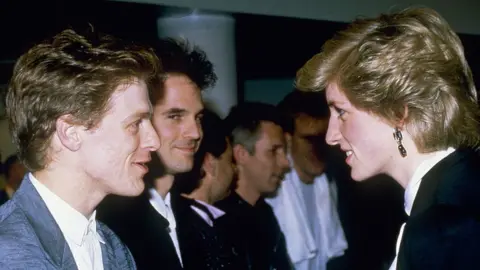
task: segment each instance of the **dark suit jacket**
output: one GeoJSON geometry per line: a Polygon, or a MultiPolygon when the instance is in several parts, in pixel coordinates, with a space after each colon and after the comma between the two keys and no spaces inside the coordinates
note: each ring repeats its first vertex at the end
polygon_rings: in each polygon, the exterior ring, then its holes
{"type": "MultiPolygon", "coordinates": [[[[25,177],[20,187],[9,201],[0,207],[0,269],[77,269],[72,253],[59,227],[42,199],[29,179],[25,177]]],[[[97,232],[106,243],[101,245],[104,269],[136,269],[132,256],[127,248],[109,228],[98,221],[97,232]]]]}
{"type": "Polygon", "coordinates": [[[98,219],[106,223],[120,238],[130,248],[139,270],[148,269],[177,270],[183,269],[177,255],[173,242],[169,235],[168,221],[156,211],[150,203],[148,189],[146,189],[140,196],[132,198],[124,198],[113,196],[108,198],[98,209],[98,219]]]}
{"type": "Polygon", "coordinates": [[[184,269],[189,270],[243,270],[246,268],[241,265],[241,260],[236,255],[231,244],[227,241],[223,224],[224,216],[214,219],[209,210],[203,205],[192,199],[186,198],[178,194],[172,194],[172,206],[174,206],[174,213],[177,223],[177,231],[183,263],[184,269]],[[196,211],[191,208],[192,204],[206,214],[213,220],[213,226],[210,226],[196,211]]]}
{"type": "Polygon", "coordinates": [[[398,258],[397,270],[416,270],[433,269],[437,270],[456,269],[466,270],[480,269],[480,158],[479,153],[469,149],[458,149],[437,164],[424,176],[413,205],[410,217],[405,226],[398,258]]]}
{"type": "Polygon", "coordinates": [[[271,207],[267,204],[263,198],[260,198],[256,205],[252,206],[240,197],[236,192],[232,192],[229,196],[216,204],[221,209],[226,212],[226,223],[225,227],[230,231],[229,240],[244,265],[241,269],[260,270],[267,270],[274,269],[283,270],[292,269],[287,252],[285,238],[271,207]]]}

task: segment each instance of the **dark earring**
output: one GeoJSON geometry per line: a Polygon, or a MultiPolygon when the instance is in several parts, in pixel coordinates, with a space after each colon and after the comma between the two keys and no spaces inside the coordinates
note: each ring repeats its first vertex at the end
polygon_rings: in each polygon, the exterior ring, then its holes
{"type": "Polygon", "coordinates": [[[403,136],[401,131],[397,126],[394,131],[393,136],[398,145],[398,149],[400,154],[402,157],[406,157],[407,156],[407,152],[402,143],[403,136]]]}

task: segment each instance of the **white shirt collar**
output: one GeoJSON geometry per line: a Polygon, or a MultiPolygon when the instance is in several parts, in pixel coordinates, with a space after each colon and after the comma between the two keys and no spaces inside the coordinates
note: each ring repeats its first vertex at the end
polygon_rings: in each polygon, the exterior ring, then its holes
{"type": "Polygon", "coordinates": [[[169,223],[169,227],[174,230],[176,227],[176,221],[172,210],[171,203],[171,196],[169,191],[166,195],[164,200],[160,195],[154,188],[150,188],[149,190],[150,198],[150,202],[157,212],[163,216],[169,223]]]}
{"type": "MultiPolygon", "coordinates": [[[[195,201],[204,206],[205,206],[215,220],[224,215],[225,215],[225,212],[218,208],[205,202],[198,200],[195,201]]],[[[213,220],[211,220],[208,214],[204,213],[204,211],[196,206],[192,205],[191,208],[195,211],[204,219],[206,223],[213,227],[213,220]]]]}
{"type": "Polygon", "coordinates": [[[105,243],[96,230],[96,212],[95,210],[89,219],[87,218],[50,190],[33,176],[30,172],[28,176],[33,185],[41,197],[63,233],[65,237],[70,238],[77,246],[82,246],[89,231],[94,233],[94,235],[100,243],[105,244],[105,243]]]}
{"type": "Polygon", "coordinates": [[[169,191],[166,195],[164,200],[160,195],[154,188],[150,188],[149,191],[150,197],[149,201],[152,206],[156,211],[168,221],[168,233],[171,238],[175,248],[176,252],[181,264],[183,264],[179,243],[176,231],[176,222],[171,205],[171,196],[169,191]]]}
{"type": "Polygon", "coordinates": [[[439,162],[450,154],[456,150],[450,147],[446,150],[439,151],[435,152],[433,156],[428,159],[424,161],[418,166],[413,175],[406,188],[404,197],[405,201],[404,205],[406,214],[410,215],[413,204],[420,185],[422,180],[422,177],[432,168],[439,162]]]}

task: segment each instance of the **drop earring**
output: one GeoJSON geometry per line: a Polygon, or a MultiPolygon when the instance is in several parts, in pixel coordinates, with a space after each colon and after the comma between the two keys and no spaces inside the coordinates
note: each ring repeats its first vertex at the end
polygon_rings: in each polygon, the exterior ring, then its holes
{"type": "Polygon", "coordinates": [[[407,156],[407,152],[402,143],[403,137],[401,130],[397,127],[394,130],[393,136],[398,145],[398,149],[400,154],[402,157],[406,157],[407,156]]]}

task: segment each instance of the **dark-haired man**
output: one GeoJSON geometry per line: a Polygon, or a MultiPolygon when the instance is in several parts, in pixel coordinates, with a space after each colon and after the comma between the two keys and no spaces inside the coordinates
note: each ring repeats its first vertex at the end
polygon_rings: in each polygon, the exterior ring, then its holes
{"type": "Polygon", "coordinates": [[[184,41],[172,39],[163,39],[157,45],[157,55],[161,60],[164,71],[163,78],[163,85],[152,91],[151,99],[153,106],[153,114],[152,123],[160,139],[160,146],[149,167],[150,171],[146,177],[147,189],[140,197],[115,203],[111,202],[105,208],[117,208],[114,215],[110,209],[102,219],[112,228],[129,247],[137,263],[138,269],[183,269],[183,263],[182,254],[177,231],[177,219],[175,212],[177,195],[170,192],[176,174],[186,172],[192,169],[194,160],[194,155],[198,149],[202,136],[201,120],[204,108],[201,91],[215,85],[216,79],[212,64],[201,49],[184,41]]]}

